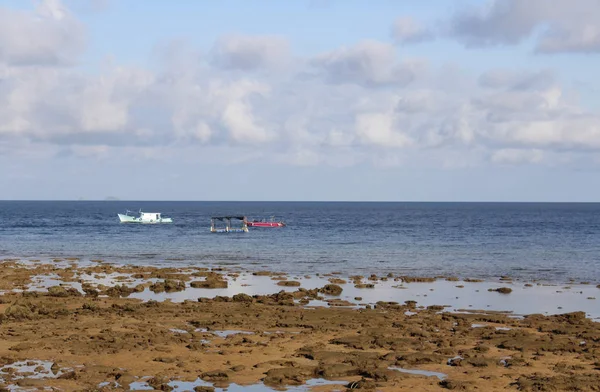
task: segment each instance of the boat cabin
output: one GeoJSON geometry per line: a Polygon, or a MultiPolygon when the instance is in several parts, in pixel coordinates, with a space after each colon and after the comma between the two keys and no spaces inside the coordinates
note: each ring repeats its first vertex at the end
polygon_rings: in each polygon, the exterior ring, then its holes
{"type": "Polygon", "coordinates": [[[172,223],[172,219],[167,217],[168,218],[162,217],[161,213],[155,212],[145,212],[139,211],[139,217],[132,215],[128,209],[125,214],[118,214],[121,223],[172,223]]]}
{"type": "Polygon", "coordinates": [[[222,216],[218,217],[211,217],[211,227],[210,229],[211,233],[218,233],[241,232],[248,232],[247,218],[244,216],[222,216]],[[232,221],[241,221],[241,224],[232,226],[232,221]]]}
{"type": "Polygon", "coordinates": [[[160,221],[161,217],[161,213],[147,212],[141,212],[141,213],[140,217],[142,221],[160,221]]]}

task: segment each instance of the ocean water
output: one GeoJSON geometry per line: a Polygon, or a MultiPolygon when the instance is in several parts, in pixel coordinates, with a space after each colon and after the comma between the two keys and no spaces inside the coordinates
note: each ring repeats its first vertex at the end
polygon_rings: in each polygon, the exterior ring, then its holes
{"type": "Polygon", "coordinates": [[[294,202],[201,202],[65,201],[0,201],[0,257],[40,258],[73,257],[143,265],[204,266],[226,265],[251,270],[267,269],[298,274],[339,271],[345,274],[389,273],[423,276],[452,276],[482,278],[493,278],[503,275],[525,280],[534,279],[551,282],[581,281],[600,282],[600,203],[388,203],[294,202]],[[211,215],[247,215],[251,219],[276,215],[289,223],[286,228],[270,229],[251,228],[249,233],[213,234],[209,232],[211,215]],[[116,214],[127,210],[140,210],[161,212],[174,220],[174,224],[156,225],[120,224],[116,214]]]}

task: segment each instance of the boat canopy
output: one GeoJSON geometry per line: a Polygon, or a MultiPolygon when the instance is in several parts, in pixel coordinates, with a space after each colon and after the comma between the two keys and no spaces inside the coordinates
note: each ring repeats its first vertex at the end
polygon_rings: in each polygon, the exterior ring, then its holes
{"type": "Polygon", "coordinates": [[[222,216],[218,217],[211,217],[211,219],[215,220],[219,220],[221,221],[235,219],[244,221],[247,218],[244,216],[222,216]]]}

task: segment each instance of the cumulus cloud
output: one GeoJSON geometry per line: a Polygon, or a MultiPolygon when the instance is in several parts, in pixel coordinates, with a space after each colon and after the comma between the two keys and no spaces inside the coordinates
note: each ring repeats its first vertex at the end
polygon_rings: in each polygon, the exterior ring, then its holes
{"type": "Polygon", "coordinates": [[[448,32],[469,47],[480,47],[498,45],[511,45],[518,44],[533,36],[536,40],[535,51],[542,53],[575,52],[600,53],[600,3],[596,0],[554,0],[550,6],[547,0],[489,0],[483,5],[465,9],[456,14],[449,22],[448,32]]]}
{"type": "MultiPolygon", "coordinates": [[[[414,162],[451,168],[469,166],[470,159],[497,164],[546,164],[554,152],[600,151],[600,115],[595,111],[583,108],[552,69],[525,71],[517,69],[493,69],[476,76],[448,68],[428,68],[423,62],[400,59],[396,46],[385,42],[365,41],[325,52],[298,62],[299,75],[291,67],[274,79],[269,71],[285,63],[291,56],[286,42],[274,37],[229,36],[218,40],[207,56],[200,55],[201,50],[183,42],[171,42],[157,50],[158,64],[152,68],[111,65],[93,73],[83,72],[72,65],[77,57],[60,47],[35,51],[28,45],[19,53],[30,53],[15,61],[14,49],[4,50],[0,57],[0,155],[20,150],[34,151],[44,146],[78,157],[106,158],[116,151],[127,151],[142,160],[155,154],[165,156],[184,150],[191,156],[199,156],[210,150],[211,157],[221,157],[224,151],[259,150],[279,164],[344,166],[366,161],[376,165],[388,167],[414,162]]],[[[61,28],[80,26],[68,10],[54,2],[47,2],[48,9],[21,14],[31,18],[49,18],[61,28]]],[[[46,35],[46,28],[32,31],[27,23],[20,26],[24,33],[46,35]]],[[[18,36],[0,36],[0,40],[21,40],[18,36]]],[[[7,48],[17,48],[12,41],[7,48]]]]}
{"type": "Polygon", "coordinates": [[[409,17],[398,17],[395,21],[392,27],[392,37],[397,44],[405,44],[416,43],[430,40],[434,38],[433,32],[409,17]]]}
{"type": "Polygon", "coordinates": [[[285,38],[278,36],[258,36],[228,35],[218,39],[212,50],[212,60],[214,65],[227,69],[241,70],[246,71],[267,68],[272,68],[281,67],[287,64],[289,60],[289,43],[285,38]]]}
{"type": "Polygon", "coordinates": [[[413,143],[409,137],[397,129],[393,112],[387,113],[363,113],[356,116],[356,133],[359,139],[367,145],[373,145],[378,147],[391,148],[400,148],[409,146],[413,143]]]}
{"type": "Polygon", "coordinates": [[[555,75],[552,70],[543,70],[534,72],[503,69],[495,69],[482,73],[478,79],[479,85],[485,88],[498,89],[504,88],[514,90],[534,90],[550,88],[557,83],[555,75]]]}
{"type": "Polygon", "coordinates": [[[596,11],[596,19],[593,21],[584,21],[582,25],[573,26],[560,24],[552,27],[541,39],[536,48],[538,52],[545,53],[577,52],[586,53],[600,53],[600,22],[597,21],[600,16],[600,12],[596,11]]]}
{"type": "Polygon", "coordinates": [[[33,12],[26,10],[18,10],[0,6],[0,62],[12,65],[59,65],[72,64],[83,51],[85,44],[85,30],[83,26],[59,0],[42,0],[33,12]]]}
{"type": "Polygon", "coordinates": [[[390,44],[369,40],[365,40],[353,46],[341,48],[321,54],[311,59],[310,63],[317,73],[330,83],[339,84],[343,83],[358,84],[371,87],[395,85],[400,86],[406,86],[415,79],[418,73],[422,71],[425,66],[422,62],[412,61],[398,62],[396,48],[390,44]]]}

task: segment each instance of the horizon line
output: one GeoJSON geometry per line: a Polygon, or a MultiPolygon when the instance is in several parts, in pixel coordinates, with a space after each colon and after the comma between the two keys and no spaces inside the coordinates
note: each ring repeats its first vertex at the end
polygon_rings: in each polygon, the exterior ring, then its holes
{"type": "Polygon", "coordinates": [[[55,199],[0,199],[0,202],[198,202],[217,203],[221,202],[256,203],[477,203],[500,204],[598,204],[600,201],[528,201],[510,200],[506,201],[498,200],[460,200],[456,201],[446,200],[177,200],[155,199],[55,199]]]}

